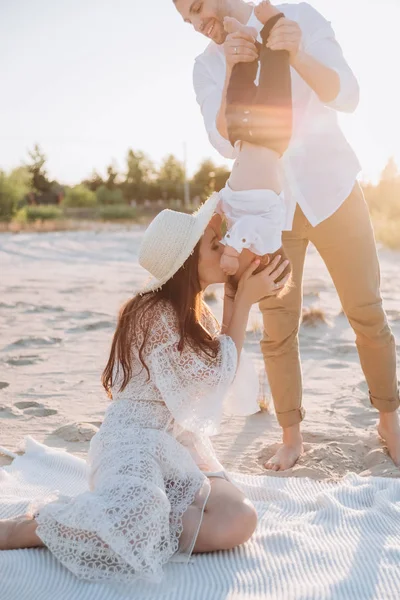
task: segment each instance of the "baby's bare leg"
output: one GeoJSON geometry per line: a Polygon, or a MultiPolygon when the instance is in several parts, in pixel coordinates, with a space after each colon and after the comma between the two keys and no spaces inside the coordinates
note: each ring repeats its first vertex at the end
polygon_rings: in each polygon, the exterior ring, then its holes
{"type": "Polygon", "coordinates": [[[270,149],[254,145],[247,142],[242,142],[240,152],[233,166],[229,181],[229,185],[232,190],[238,191],[258,189],[262,189],[271,190],[278,194],[282,192],[281,170],[279,164],[279,157],[277,153],[270,149]]]}

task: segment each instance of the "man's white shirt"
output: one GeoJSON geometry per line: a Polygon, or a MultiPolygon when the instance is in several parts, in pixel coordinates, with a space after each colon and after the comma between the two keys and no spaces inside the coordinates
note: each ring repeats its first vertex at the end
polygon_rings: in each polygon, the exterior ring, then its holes
{"type": "MultiPolygon", "coordinates": [[[[293,136],[288,150],[282,160],[285,198],[287,207],[286,229],[291,230],[297,202],[311,224],[315,226],[334,214],[351,192],[361,167],[356,155],[348,143],[338,124],[337,112],[354,112],[359,102],[359,88],[356,78],[345,60],[330,23],[308,4],[303,2],[299,4],[285,4],[276,6],[289,19],[297,22],[302,30],[302,50],[323,64],[336,71],[340,79],[340,91],[334,102],[324,103],[295,70],[291,69],[293,101],[293,136]]],[[[193,80],[196,97],[201,109],[210,142],[223,157],[235,159],[238,150],[217,131],[216,121],[221,103],[226,71],[226,64],[223,47],[211,42],[203,53],[195,59],[193,80]]],[[[247,24],[260,31],[262,27],[253,12],[247,24]]]]}

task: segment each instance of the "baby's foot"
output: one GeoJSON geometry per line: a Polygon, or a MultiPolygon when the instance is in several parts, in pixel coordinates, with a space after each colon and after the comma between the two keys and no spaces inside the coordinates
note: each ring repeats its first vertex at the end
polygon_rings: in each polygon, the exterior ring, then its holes
{"type": "Polygon", "coordinates": [[[254,10],[254,14],[259,21],[264,24],[268,21],[273,17],[281,13],[275,6],[272,6],[268,0],[264,0],[264,1],[257,5],[254,10]]]}
{"type": "Polygon", "coordinates": [[[238,271],[239,267],[239,260],[238,256],[234,256],[224,253],[221,257],[220,264],[221,268],[226,275],[234,275],[238,271]]]}
{"type": "Polygon", "coordinates": [[[256,40],[258,34],[256,28],[246,26],[241,23],[236,19],[232,17],[225,17],[223,22],[225,31],[229,34],[230,33],[234,33],[238,32],[250,35],[256,40]]]}

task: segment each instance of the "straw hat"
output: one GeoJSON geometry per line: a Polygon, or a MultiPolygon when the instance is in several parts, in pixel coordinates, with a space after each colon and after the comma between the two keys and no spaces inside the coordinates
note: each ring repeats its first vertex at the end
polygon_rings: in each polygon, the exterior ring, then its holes
{"type": "Polygon", "coordinates": [[[167,209],[164,210],[157,215],[146,230],[139,252],[139,263],[153,276],[140,291],[141,294],[159,289],[178,271],[188,258],[201,238],[217,207],[219,200],[219,195],[215,192],[194,214],[187,214],[167,209]]]}

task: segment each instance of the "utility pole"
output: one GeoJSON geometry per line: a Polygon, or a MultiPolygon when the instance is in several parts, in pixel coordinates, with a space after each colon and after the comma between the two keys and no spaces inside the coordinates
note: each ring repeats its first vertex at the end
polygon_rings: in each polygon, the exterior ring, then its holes
{"type": "Polygon", "coordinates": [[[189,182],[187,178],[187,147],[186,142],[183,143],[184,161],[184,205],[187,209],[190,205],[190,193],[189,182]]]}

